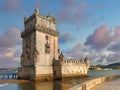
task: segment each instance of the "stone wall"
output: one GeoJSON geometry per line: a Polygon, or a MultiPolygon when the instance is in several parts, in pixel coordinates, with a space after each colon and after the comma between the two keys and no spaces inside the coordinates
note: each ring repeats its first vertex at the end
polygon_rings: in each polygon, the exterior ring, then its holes
{"type": "Polygon", "coordinates": [[[33,32],[34,33],[30,33],[25,36],[24,37],[22,40],[22,53],[20,61],[21,59],[21,66],[18,70],[18,78],[26,79],[30,79],[30,77],[34,77],[35,75],[34,59],[34,54],[35,40],[35,33],[33,32]]]}
{"type": "Polygon", "coordinates": [[[49,78],[53,79],[53,68],[52,64],[54,59],[58,60],[59,55],[59,51],[58,38],[59,34],[56,30],[56,18],[50,15],[46,16],[41,15],[38,9],[39,8],[35,9],[35,13],[29,17],[25,17],[24,20],[24,24],[25,30],[21,33],[22,41],[22,49],[23,51],[21,57],[21,68],[19,68],[19,73],[18,77],[30,79],[30,78],[35,79],[51,79],[49,78]]]}
{"type": "Polygon", "coordinates": [[[114,79],[120,77],[120,75],[115,75],[113,76],[107,76],[98,78],[84,82],[80,84],[69,89],[67,90],[89,90],[95,86],[106,81],[114,79]]]}
{"type": "Polygon", "coordinates": [[[52,76],[53,79],[53,69],[52,65],[53,59],[57,59],[58,60],[59,53],[58,55],[57,50],[59,49],[58,44],[58,43],[57,39],[54,39],[58,37],[55,37],[52,35],[44,33],[39,32],[41,31],[36,31],[36,48],[38,52],[38,55],[36,57],[36,61],[35,65],[36,69],[36,77],[38,77],[42,75],[44,76],[45,75],[52,76]]]}
{"type": "Polygon", "coordinates": [[[88,61],[89,61],[88,58],[85,58],[85,60],[79,60],[65,59],[64,55],[61,53],[59,57],[59,60],[58,61],[56,60],[53,61],[53,68],[54,78],[57,79],[69,77],[76,77],[85,76],[89,76],[87,74],[89,66],[88,61]]]}
{"type": "Polygon", "coordinates": [[[67,60],[63,59],[62,63],[61,61],[61,66],[62,78],[67,77],[71,77],[74,76],[72,77],[77,76],[87,76],[87,73],[88,69],[85,62],[83,61],[67,60]]]}
{"type": "Polygon", "coordinates": [[[48,28],[52,30],[55,30],[56,32],[56,19],[53,17],[49,15],[46,17],[39,14],[37,18],[37,24],[35,24],[41,28],[45,28],[43,27],[48,28]]]}

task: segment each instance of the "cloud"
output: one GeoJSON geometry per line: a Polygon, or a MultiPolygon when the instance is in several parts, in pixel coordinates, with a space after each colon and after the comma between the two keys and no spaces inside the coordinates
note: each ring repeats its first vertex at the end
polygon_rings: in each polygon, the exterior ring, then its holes
{"type": "Polygon", "coordinates": [[[112,34],[113,32],[113,37],[112,37],[115,42],[116,39],[116,41],[120,39],[120,26],[118,26],[113,30],[112,34]]]}
{"type": "Polygon", "coordinates": [[[43,5],[44,3],[40,0],[33,0],[33,2],[34,2],[36,7],[40,7],[38,6],[42,7],[45,5],[43,5]]]}
{"type": "Polygon", "coordinates": [[[22,2],[20,1],[22,0],[4,0],[2,4],[0,4],[0,11],[7,12],[19,12],[24,6],[22,2]]]}
{"type": "Polygon", "coordinates": [[[108,59],[109,55],[112,55],[114,53],[107,51],[102,50],[104,51],[91,51],[93,50],[89,51],[89,57],[91,65],[98,65],[102,64],[105,65],[110,63],[112,62],[108,59]]]}
{"type": "Polygon", "coordinates": [[[7,31],[2,35],[0,37],[0,47],[13,47],[20,44],[21,42],[20,36],[20,32],[17,28],[13,28],[7,31]]]}
{"type": "Polygon", "coordinates": [[[82,54],[82,49],[83,51],[84,47],[81,43],[78,43],[73,46],[74,47],[68,48],[62,52],[67,56],[72,57],[73,57],[77,58],[78,57],[82,54]]]}
{"type": "Polygon", "coordinates": [[[107,24],[104,24],[102,25],[98,28],[90,35],[87,38],[85,44],[84,42],[84,46],[89,48],[88,52],[89,52],[92,65],[94,61],[94,64],[109,64],[115,62],[119,62],[120,58],[119,57],[120,51],[119,53],[120,47],[120,26],[118,26],[112,29],[111,30],[107,24]]]}
{"type": "Polygon", "coordinates": [[[61,10],[57,13],[57,19],[58,23],[65,23],[74,25],[74,27],[78,30],[82,28],[85,28],[87,25],[87,27],[89,26],[98,24],[101,19],[103,16],[98,16],[97,19],[93,18],[96,12],[97,10],[97,12],[102,8],[104,4],[100,1],[93,5],[92,5],[85,0],[62,0],[58,1],[61,3],[61,8],[62,6],[61,10]],[[88,11],[88,10],[90,7],[91,9],[88,11]]]}
{"type": "Polygon", "coordinates": [[[20,66],[20,65],[19,61],[15,60],[14,59],[13,57],[9,57],[5,56],[7,57],[0,57],[0,68],[10,68],[13,67],[11,68],[16,67],[20,66]]]}
{"type": "Polygon", "coordinates": [[[111,40],[110,38],[110,34],[108,30],[108,25],[104,24],[105,25],[102,25],[97,29],[95,31],[92,35],[88,36],[87,41],[86,39],[85,45],[90,45],[93,49],[98,50],[105,48],[106,46],[110,44],[111,40]]]}
{"type": "Polygon", "coordinates": [[[108,49],[99,51],[95,51],[91,49],[92,50],[87,53],[89,53],[90,61],[91,65],[96,65],[101,64],[105,65],[110,64],[116,62],[120,62],[120,56],[119,58],[120,53],[119,48],[117,48],[118,50],[115,49],[114,51],[114,48],[110,49],[108,49]]]}
{"type": "Polygon", "coordinates": [[[77,0],[60,0],[61,5],[64,7],[69,6],[75,3],[77,0]]]}
{"type": "Polygon", "coordinates": [[[9,30],[4,33],[0,36],[0,67],[5,67],[3,68],[10,67],[18,67],[20,63],[21,48],[21,43],[20,34],[20,30],[17,29],[17,28],[13,28],[9,30]]]}
{"type": "Polygon", "coordinates": [[[59,43],[63,44],[71,42],[74,40],[73,36],[68,32],[61,34],[59,38],[59,43]]]}
{"type": "Polygon", "coordinates": [[[58,21],[61,22],[75,23],[79,22],[77,21],[83,18],[85,13],[84,13],[86,8],[87,8],[88,5],[87,2],[84,1],[79,4],[78,6],[74,4],[78,1],[76,0],[67,0],[69,1],[63,0],[65,1],[62,0],[61,3],[63,7],[63,9],[61,9],[61,10],[58,14],[58,21]]]}
{"type": "Polygon", "coordinates": [[[98,50],[102,50],[106,48],[112,44],[112,43],[117,41],[118,39],[119,41],[120,35],[120,27],[116,27],[114,30],[110,30],[108,25],[104,24],[102,25],[98,28],[90,35],[88,36],[86,42],[84,44],[89,46],[93,48],[91,49],[98,50]]]}
{"type": "Polygon", "coordinates": [[[14,48],[5,48],[0,54],[0,67],[4,68],[3,67],[5,68],[10,67],[16,67],[20,66],[20,57],[21,53],[18,53],[20,54],[16,56],[17,53],[20,52],[21,52],[21,48],[20,47],[22,46],[18,45],[20,46],[14,46],[14,48]]]}
{"type": "Polygon", "coordinates": [[[116,52],[112,54],[109,54],[108,58],[107,56],[108,63],[111,63],[120,62],[120,51],[118,52],[116,52]]]}
{"type": "Polygon", "coordinates": [[[18,46],[15,46],[11,48],[7,48],[7,47],[3,49],[1,47],[0,50],[1,50],[0,57],[0,68],[14,67],[19,67],[20,65],[20,61],[21,49],[21,45],[16,45],[18,46]]]}
{"type": "Polygon", "coordinates": [[[5,54],[7,55],[5,56],[9,57],[13,57],[13,53],[11,52],[9,52],[5,54]]]}
{"type": "Polygon", "coordinates": [[[108,50],[113,52],[117,52],[120,51],[120,41],[118,42],[117,42],[108,47],[108,50]]]}

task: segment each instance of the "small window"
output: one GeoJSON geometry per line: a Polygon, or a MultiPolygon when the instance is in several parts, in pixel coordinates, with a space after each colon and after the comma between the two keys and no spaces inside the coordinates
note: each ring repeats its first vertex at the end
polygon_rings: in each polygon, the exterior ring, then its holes
{"type": "Polygon", "coordinates": [[[46,36],[46,40],[48,40],[49,39],[47,35],[46,36]]]}
{"type": "Polygon", "coordinates": [[[60,51],[58,48],[58,53],[59,55],[60,51]]]}

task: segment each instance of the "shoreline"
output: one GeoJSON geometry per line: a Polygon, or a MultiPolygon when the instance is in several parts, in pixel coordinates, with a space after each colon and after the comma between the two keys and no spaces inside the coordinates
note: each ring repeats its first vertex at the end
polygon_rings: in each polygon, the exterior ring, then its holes
{"type": "Polygon", "coordinates": [[[108,81],[120,78],[120,75],[113,75],[111,76],[106,76],[100,77],[86,81],[73,87],[68,89],[69,90],[89,90],[94,87],[97,86],[97,85],[105,82],[108,81]]]}
{"type": "Polygon", "coordinates": [[[28,80],[23,80],[11,79],[8,79],[4,80],[0,80],[0,84],[7,83],[21,83],[32,82],[28,80]]]}

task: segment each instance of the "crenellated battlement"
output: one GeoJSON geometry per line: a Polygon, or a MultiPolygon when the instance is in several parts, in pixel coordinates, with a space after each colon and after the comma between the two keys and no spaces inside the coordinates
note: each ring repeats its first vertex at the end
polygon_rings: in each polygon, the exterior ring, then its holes
{"type": "Polygon", "coordinates": [[[75,64],[73,63],[78,64],[85,64],[84,58],[83,60],[70,59],[64,58],[62,62],[65,63],[71,63],[75,64]]]}
{"type": "Polygon", "coordinates": [[[68,77],[72,77],[76,76],[74,77],[79,76],[86,76],[88,71],[89,65],[89,59],[87,57],[83,58],[76,59],[72,58],[67,58],[61,53],[59,57],[59,60],[54,60],[53,62],[54,64],[53,65],[55,73],[58,73],[56,74],[58,75],[55,74],[55,78],[61,78],[62,77],[63,78],[68,77]],[[59,71],[60,69],[61,71],[62,72],[59,71]]]}
{"type": "Polygon", "coordinates": [[[33,19],[35,16],[38,16],[45,20],[51,21],[56,24],[56,18],[50,14],[49,14],[46,16],[45,16],[41,14],[40,13],[39,8],[37,8],[33,11],[35,12],[29,17],[25,16],[24,19],[24,23],[26,23],[33,19]]]}
{"type": "Polygon", "coordinates": [[[52,34],[50,35],[58,36],[59,34],[60,33],[56,31],[56,18],[50,15],[50,14],[46,16],[41,15],[39,10],[37,7],[34,11],[34,14],[29,17],[25,16],[24,19],[24,24],[25,30],[21,33],[21,37],[23,37],[28,36],[26,35],[33,33],[31,32],[35,32],[35,30],[45,33],[52,34]]]}
{"type": "Polygon", "coordinates": [[[75,59],[73,58],[69,58],[63,57],[65,56],[61,53],[59,57],[59,59],[62,63],[66,63],[70,64],[68,63],[79,64],[86,64],[86,65],[90,63],[87,61],[89,61],[87,57],[87,56],[84,58],[75,59]]]}

